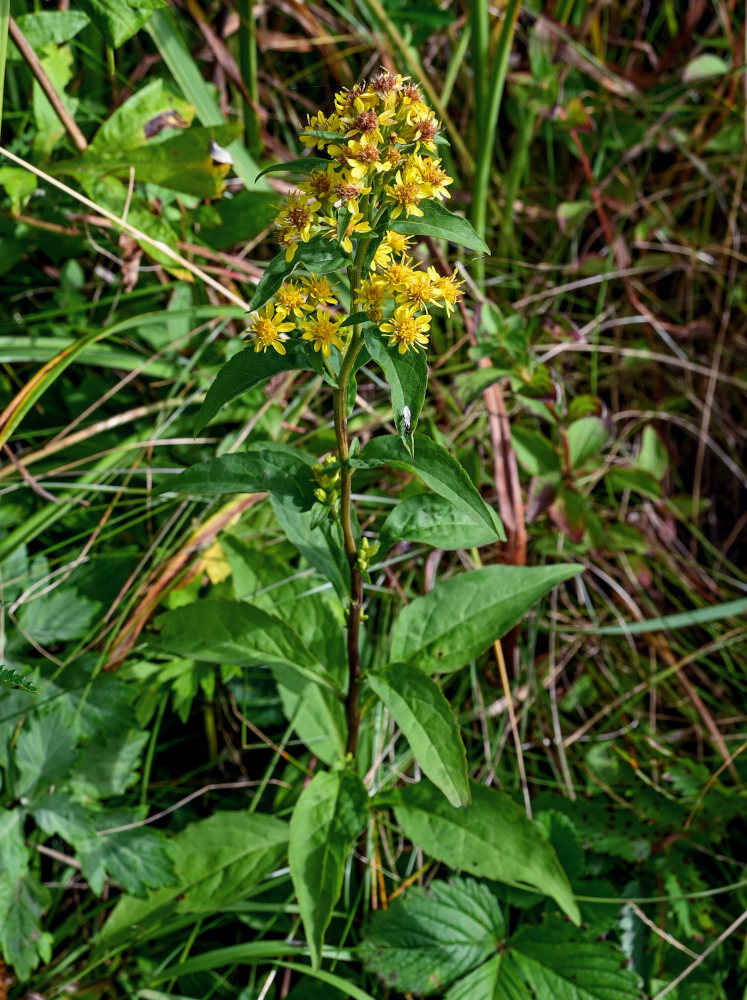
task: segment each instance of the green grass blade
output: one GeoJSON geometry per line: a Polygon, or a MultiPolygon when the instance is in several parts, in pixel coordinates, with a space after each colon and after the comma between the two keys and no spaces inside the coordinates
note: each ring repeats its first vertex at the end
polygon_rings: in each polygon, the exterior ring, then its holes
{"type": "Polygon", "coordinates": [[[721,604],[647,620],[613,626],[608,626],[594,630],[594,635],[610,635],[639,634],[667,630],[674,630],[685,627],[701,625],[710,622],[743,615],[747,610],[747,597],[721,604]]]}
{"type": "Polygon", "coordinates": [[[8,43],[9,20],[10,14],[10,0],[0,0],[0,123],[2,123],[2,115],[5,71],[8,43]]]}

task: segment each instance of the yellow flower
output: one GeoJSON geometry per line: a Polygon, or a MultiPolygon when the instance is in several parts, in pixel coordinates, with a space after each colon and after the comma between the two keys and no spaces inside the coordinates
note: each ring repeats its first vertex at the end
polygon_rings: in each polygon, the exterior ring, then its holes
{"type": "Polygon", "coordinates": [[[411,304],[418,308],[428,310],[428,304],[438,297],[439,291],[439,277],[434,267],[429,267],[427,271],[415,270],[410,277],[404,284],[404,289],[397,294],[397,301],[406,304],[411,304]]]}
{"type": "Polygon", "coordinates": [[[372,321],[377,322],[383,317],[383,309],[391,295],[390,285],[383,278],[376,276],[361,281],[355,303],[367,312],[369,317],[372,321]]]}
{"type": "Polygon", "coordinates": [[[276,304],[288,314],[298,317],[303,317],[306,312],[310,311],[314,308],[306,303],[306,295],[303,289],[295,281],[291,281],[281,286],[274,296],[276,304]]]}
{"type": "MultiPolygon", "coordinates": [[[[353,249],[351,239],[351,237],[359,233],[366,233],[371,231],[370,224],[366,221],[360,221],[364,218],[361,212],[352,214],[340,239],[340,244],[347,253],[352,253],[353,249]]],[[[327,220],[333,222],[335,231],[333,236],[336,236],[337,224],[335,220],[327,220]]]]}
{"type": "Polygon", "coordinates": [[[299,184],[299,188],[304,194],[313,199],[323,201],[330,199],[333,193],[338,176],[332,163],[325,169],[314,170],[299,184]]]}
{"type": "Polygon", "coordinates": [[[301,322],[300,326],[302,330],[302,339],[313,342],[315,352],[321,351],[325,357],[329,357],[331,346],[335,346],[340,350],[345,346],[340,334],[340,328],[344,316],[334,317],[325,309],[317,309],[315,317],[311,316],[301,322]]]}
{"type": "Polygon", "coordinates": [[[334,193],[337,197],[336,206],[341,207],[346,207],[352,214],[359,213],[358,198],[362,195],[370,193],[371,187],[356,182],[348,171],[348,176],[342,175],[338,175],[334,188],[334,193]]]}
{"type": "Polygon", "coordinates": [[[451,275],[440,277],[437,283],[437,296],[440,301],[436,304],[443,305],[448,316],[454,311],[455,305],[462,297],[461,286],[463,281],[457,281],[457,272],[456,268],[451,275]]]}
{"type": "Polygon", "coordinates": [[[379,328],[382,333],[389,336],[389,342],[390,346],[398,345],[399,354],[405,354],[411,347],[415,350],[422,346],[426,346],[429,341],[430,317],[427,315],[415,316],[415,305],[400,305],[395,308],[393,315],[390,320],[381,324],[379,328]]]}
{"type": "Polygon", "coordinates": [[[392,230],[388,230],[385,235],[384,243],[391,249],[392,253],[404,254],[407,249],[411,246],[412,241],[412,237],[407,235],[396,232],[392,230]]]}
{"type": "Polygon", "coordinates": [[[344,157],[350,168],[350,174],[354,180],[361,180],[369,171],[382,172],[385,168],[381,161],[381,155],[376,140],[371,135],[362,135],[361,140],[351,140],[343,152],[344,157]]]}
{"type": "Polygon", "coordinates": [[[289,196],[275,220],[280,229],[278,240],[286,249],[286,260],[291,261],[296,251],[298,241],[308,242],[311,236],[318,228],[316,212],[321,206],[319,202],[315,200],[309,202],[306,195],[295,193],[289,196]]]}
{"type": "MultiPolygon", "coordinates": [[[[327,118],[320,110],[318,114],[311,117],[307,117],[307,129],[311,130],[324,131],[344,134],[345,128],[340,121],[336,114],[332,114],[327,118]]],[[[305,131],[300,134],[301,140],[305,145],[322,149],[332,141],[325,138],[309,135],[305,131]]]]}
{"type": "Polygon", "coordinates": [[[386,192],[395,205],[392,211],[392,218],[397,218],[404,210],[406,215],[422,216],[423,212],[416,203],[423,197],[421,184],[418,173],[412,168],[407,167],[404,174],[400,170],[396,172],[394,184],[386,188],[386,192]]]}
{"type": "Polygon", "coordinates": [[[288,339],[288,331],[295,329],[294,322],[283,322],[286,316],[285,310],[281,308],[276,310],[274,303],[271,301],[266,304],[264,308],[256,312],[246,331],[255,342],[255,352],[265,352],[270,345],[280,354],[285,354],[286,350],[282,342],[288,339]]]}
{"type": "Polygon", "coordinates": [[[419,175],[424,196],[430,198],[450,198],[450,194],[446,189],[445,185],[453,183],[453,179],[440,166],[440,160],[417,155],[412,158],[414,168],[419,175]]]}
{"type": "Polygon", "coordinates": [[[416,271],[410,264],[411,258],[403,256],[400,263],[393,263],[385,270],[384,275],[389,283],[393,286],[406,286],[416,271]]]}
{"type": "Polygon", "coordinates": [[[338,300],[335,296],[326,275],[319,276],[311,272],[309,278],[301,277],[301,283],[306,286],[310,298],[320,305],[326,305],[337,304],[338,300]]]}

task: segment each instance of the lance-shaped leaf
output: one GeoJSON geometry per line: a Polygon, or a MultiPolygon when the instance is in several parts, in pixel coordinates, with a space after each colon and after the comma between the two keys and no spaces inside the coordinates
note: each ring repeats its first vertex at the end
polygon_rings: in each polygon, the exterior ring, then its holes
{"type": "Polygon", "coordinates": [[[368,683],[384,704],[407,739],[422,770],[443,793],[452,805],[457,807],[468,804],[471,796],[467,773],[467,762],[465,750],[456,720],[447,700],[436,683],[418,668],[402,663],[394,663],[368,675],[368,683]]]}
{"type": "Polygon", "coordinates": [[[351,258],[342,251],[337,243],[320,234],[306,243],[300,243],[292,260],[287,262],[284,250],[275,256],[266,269],[258,284],[250,304],[250,309],[254,311],[262,307],[275,293],[297,265],[304,264],[308,270],[318,274],[326,274],[348,267],[351,258]]]}
{"type": "Polygon", "coordinates": [[[571,887],[554,850],[541,831],[506,794],[473,782],[471,805],[459,808],[452,806],[431,783],[423,780],[415,784],[406,785],[381,796],[380,803],[392,806],[405,835],[428,854],[451,867],[475,875],[538,892],[555,900],[563,912],[578,925],[580,915],[571,887]]]}
{"type": "Polygon", "coordinates": [[[482,254],[490,254],[489,248],[466,219],[451,212],[439,202],[424,200],[418,206],[423,212],[422,217],[402,216],[391,222],[390,229],[408,235],[424,235],[446,240],[482,254]]]}
{"type": "Polygon", "coordinates": [[[155,620],[161,633],[151,641],[159,648],[198,660],[243,665],[263,664],[273,667],[280,676],[290,671],[324,686],[336,694],[341,693],[337,681],[313,655],[291,627],[279,618],[245,602],[225,600],[203,600],[165,612],[155,620]]]}
{"type": "Polygon", "coordinates": [[[290,171],[301,173],[309,173],[316,169],[320,169],[325,170],[332,162],[329,158],[313,157],[299,158],[289,161],[274,164],[265,168],[257,174],[257,179],[269,173],[290,171]]]}
{"type": "Polygon", "coordinates": [[[414,457],[414,431],[424,402],[428,376],[428,366],[425,352],[412,350],[401,354],[395,349],[389,347],[379,332],[375,330],[367,330],[364,334],[366,346],[371,356],[382,368],[390,388],[394,421],[401,439],[411,456],[414,457]]]}
{"type": "Polygon", "coordinates": [[[410,663],[429,673],[447,672],[459,669],[484,651],[519,622],[532,605],[557,584],[581,572],[583,567],[571,564],[560,564],[537,567],[523,567],[496,565],[460,574],[439,584],[425,595],[415,599],[398,613],[392,632],[391,659],[410,663]]]}
{"type": "Polygon", "coordinates": [[[425,544],[446,550],[467,549],[483,546],[496,542],[500,536],[494,528],[489,528],[482,522],[478,522],[473,515],[453,506],[449,500],[437,494],[420,493],[402,500],[391,512],[383,523],[379,537],[380,550],[385,553],[395,543],[402,540],[425,544]]]}
{"type": "Polygon", "coordinates": [[[346,859],[367,820],[367,793],[359,777],[353,771],[319,772],[302,793],[292,815],[290,826],[289,858],[292,881],[295,889],[314,968],[319,968],[323,938],[341,891],[346,859]]]}
{"type": "Polygon", "coordinates": [[[351,465],[356,468],[373,468],[384,465],[405,470],[418,476],[430,489],[449,500],[459,509],[472,516],[478,522],[496,532],[501,539],[505,541],[505,534],[498,515],[486,504],[463,468],[444,448],[423,435],[414,435],[415,457],[409,456],[399,438],[389,435],[375,438],[366,445],[358,458],[351,459],[351,465]]]}
{"type": "Polygon", "coordinates": [[[222,407],[248,390],[267,381],[272,377],[282,372],[298,370],[317,370],[317,364],[313,356],[313,350],[310,354],[305,343],[289,341],[286,345],[286,354],[280,354],[273,350],[258,353],[251,347],[237,353],[221,368],[209,389],[196,418],[194,431],[196,436],[215,417],[222,407]]]}
{"type": "Polygon", "coordinates": [[[277,443],[257,442],[249,446],[247,452],[222,456],[199,463],[172,477],[159,487],[161,492],[226,494],[241,493],[266,492],[289,501],[298,510],[309,510],[314,502],[314,483],[312,470],[295,449],[277,443]]]}

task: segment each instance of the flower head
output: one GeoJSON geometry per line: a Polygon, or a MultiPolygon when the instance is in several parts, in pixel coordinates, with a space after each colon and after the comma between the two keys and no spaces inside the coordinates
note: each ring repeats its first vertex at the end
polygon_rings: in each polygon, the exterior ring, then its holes
{"type": "Polygon", "coordinates": [[[415,350],[427,345],[429,341],[430,317],[427,315],[415,316],[416,307],[412,305],[400,305],[395,308],[393,315],[390,320],[381,324],[379,328],[382,333],[389,336],[389,346],[397,345],[400,354],[405,354],[411,347],[415,350]]]}
{"type": "Polygon", "coordinates": [[[334,317],[326,310],[317,308],[316,314],[301,322],[300,326],[302,330],[302,339],[313,342],[315,352],[321,351],[325,357],[329,357],[332,345],[340,350],[345,346],[340,334],[340,327],[343,321],[344,316],[334,317]]]}
{"type": "Polygon", "coordinates": [[[246,331],[255,342],[255,352],[265,352],[271,345],[279,354],[285,354],[286,350],[282,342],[288,339],[288,331],[295,329],[295,322],[284,322],[286,315],[285,309],[280,308],[276,310],[274,303],[270,301],[261,309],[256,312],[246,331]]]}
{"type": "Polygon", "coordinates": [[[317,275],[311,272],[309,276],[301,278],[301,283],[306,287],[309,298],[313,300],[318,305],[328,305],[337,304],[338,300],[335,296],[333,290],[330,286],[329,281],[326,275],[317,275]]]}
{"type": "Polygon", "coordinates": [[[398,170],[395,176],[394,183],[386,189],[388,195],[393,202],[395,206],[392,210],[392,218],[396,218],[404,211],[406,215],[422,216],[423,212],[417,204],[423,197],[422,185],[418,174],[413,167],[407,167],[404,172],[398,170]]]}
{"type": "Polygon", "coordinates": [[[274,299],[276,303],[286,314],[298,317],[303,317],[306,312],[312,310],[313,306],[307,304],[306,299],[306,292],[297,282],[291,281],[283,285],[275,294],[274,299]]]}

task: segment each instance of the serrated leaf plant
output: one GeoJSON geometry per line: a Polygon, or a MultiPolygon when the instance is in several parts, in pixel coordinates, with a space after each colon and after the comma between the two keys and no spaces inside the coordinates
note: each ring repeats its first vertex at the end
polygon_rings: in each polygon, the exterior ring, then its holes
{"type": "Polygon", "coordinates": [[[416,236],[440,237],[480,253],[488,250],[467,221],[444,207],[451,181],[438,156],[440,123],[412,81],[383,70],[370,81],[335,95],[333,112],[312,115],[299,138],[312,154],[276,167],[302,175],[276,216],[280,249],[259,280],[246,329],[250,345],[228,361],[207,393],[195,426],[201,430],[226,403],[282,371],[313,371],[332,388],[335,448],[321,459],[289,445],[255,441],[241,454],[225,455],[187,469],[163,485],[164,490],[191,493],[268,492],[279,525],[304,558],[331,586],[344,614],[309,629],[295,616],[237,601],[211,600],[167,612],[157,623],[159,647],[184,657],[266,665],[276,679],[288,720],[316,758],[316,771],[301,791],[290,822],[290,870],[314,968],[320,967],[323,943],[355,851],[366,851],[366,832],[376,811],[393,814],[411,842],[447,865],[547,895],[574,921],[580,919],[573,893],[552,846],[509,797],[472,783],[458,723],[438,676],[458,672],[510,630],[539,598],[581,569],[572,565],[521,568],[495,565],[456,574],[404,609],[376,648],[365,626],[376,596],[367,586],[371,564],[401,539],[454,548],[494,543],[504,538],[502,523],[455,458],[440,444],[416,431],[426,392],[432,327],[462,301],[462,284],[455,270],[444,275],[413,256],[416,236]],[[436,496],[405,501],[379,534],[361,532],[353,502],[353,480],[385,467],[415,475],[436,496]],[[399,790],[391,774],[372,782],[371,740],[360,740],[361,729],[385,711],[396,724],[426,780],[399,790]],[[389,388],[396,434],[352,439],[348,422],[357,382],[368,366],[376,367],[389,388]],[[339,627],[342,641],[321,646],[319,632],[339,627]]]}

